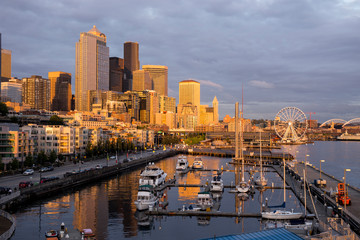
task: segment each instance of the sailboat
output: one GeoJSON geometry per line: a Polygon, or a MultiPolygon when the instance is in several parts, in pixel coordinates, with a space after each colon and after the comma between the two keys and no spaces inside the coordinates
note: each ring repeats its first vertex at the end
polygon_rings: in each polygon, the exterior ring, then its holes
{"type": "MultiPolygon", "coordinates": [[[[274,211],[264,211],[260,214],[262,214],[262,218],[269,219],[273,219],[277,220],[284,219],[298,219],[302,217],[303,215],[302,213],[298,212],[283,210],[276,210],[274,211]]],[[[284,198],[283,207],[287,206],[286,205],[286,198],[285,179],[286,175],[285,174],[285,159],[283,159],[283,165],[284,174],[283,178],[284,192],[284,198]]]]}
{"type": "Polygon", "coordinates": [[[267,185],[267,180],[264,175],[263,173],[262,162],[262,147],[261,130],[260,132],[260,177],[259,177],[255,180],[255,184],[259,186],[263,187],[267,185]]]}
{"type": "MultiPolygon", "coordinates": [[[[245,193],[249,192],[250,188],[250,187],[249,183],[245,181],[244,165],[243,146],[243,111],[241,111],[240,116],[240,123],[241,121],[240,130],[240,155],[239,157],[242,161],[242,171],[241,178],[242,178],[239,184],[235,186],[236,191],[241,193],[245,193]]],[[[237,116],[236,117],[236,124],[238,124],[237,120],[237,116]]],[[[237,112],[236,114],[237,115],[237,112]]]]}

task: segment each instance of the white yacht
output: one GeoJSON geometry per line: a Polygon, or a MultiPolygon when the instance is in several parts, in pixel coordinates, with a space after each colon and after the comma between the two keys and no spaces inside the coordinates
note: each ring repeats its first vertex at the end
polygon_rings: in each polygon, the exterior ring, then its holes
{"type": "Polygon", "coordinates": [[[150,185],[154,187],[158,186],[164,183],[165,183],[165,179],[167,175],[161,168],[155,166],[154,163],[149,163],[145,168],[140,174],[139,185],[150,185]]]}
{"type": "Polygon", "coordinates": [[[273,219],[277,220],[284,219],[298,219],[302,217],[303,215],[302,213],[290,211],[282,210],[276,210],[271,212],[269,211],[262,212],[262,218],[269,219],[273,219]]]}
{"type": "Polygon", "coordinates": [[[140,185],[139,188],[137,196],[137,200],[134,202],[136,206],[137,210],[142,211],[142,210],[146,210],[155,206],[158,201],[158,198],[154,195],[153,186],[151,185],[140,185]]]}
{"type": "Polygon", "coordinates": [[[197,156],[197,158],[196,156],[192,166],[193,169],[203,169],[203,162],[201,158],[202,157],[197,156]]]}
{"type": "Polygon", "coordinates": [[[198,193],[197,206],[201,208],[201,210],[205,210],[209,208],[212,208],[214,204],[214,202],[210,193],[211,192],[200,192],[198,193]]]}
{"type": "Polygon", "coordinates": [[[185,156],[182,155],[178,157],[176,168],[177,171],[186,171],[188,169],[189,165],[188,161],[186,156],[185,156]]]}
{"type": "Polygon", "coordinates": [[[243,179],[236,187],[236,191],[241,193],[245,193],[249,192],[250,188],[250,185],[243,179]]]}
{"type": "Polygon", "coordinates": [[[210,191],[213,192],[222,192],[224,188],[223,180],[222,180],[220,175],[216,176],[215,175],[211,181],[210,186],[210,191]]]}

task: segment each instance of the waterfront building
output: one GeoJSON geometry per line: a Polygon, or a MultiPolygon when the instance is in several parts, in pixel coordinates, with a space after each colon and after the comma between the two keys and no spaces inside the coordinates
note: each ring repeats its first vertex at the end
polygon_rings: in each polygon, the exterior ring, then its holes
{"type": "Polygon", "coordinates": [[[178,128],[181,128],[189,130],[194,130],[195,126],[198,125],[198,107],[190,103],[188,104],[179,104],[177,110],[178,110],[177,114],[177,118],[178,128]]]}
{"type": "Polygon", "coordinates": [[[176,100],[175,98],[162,95],[160,95],[159,98],[159,109],[160,113],[165,112],[171,112],[176,113],[176,100]]]}
{"type": "Polygon", "coordinates": [[[167,66],[153,65],[144,65],[143,64],[142,69],[150,73],[150,75],[152,83],[152,87],[151,89],[156,91],[159,95],[160,96],[168,96],[168,68],[167,66]]]}
{"type": "Polygon", "coordinates": [[[48,79],[42,78],[42,76],[41,76],[34,75],[29,78],[23,78],[22,83],[22,102],[26,104],[29,104],[32,109],[45,110],[50,110],[50,95],[51,97],[50,88],[50,80],[48,79]]]}
{"type": "Polygon", "coordinates": [[[5,82],[9,80],[11,77],[11,57],[12,53],[11,50],[3,49],[2,50],[0,46],[1,52],[1,82],[5,82]]]}
{"type": "Polygon", "coordinates": [[[30,140],[27,133],[20,131],[18,124],[6,124],[2,123],[0,127],[0,155],[2,162],[6,164],[10,162],[15,158],[20,161],[25,159],[25,157],[28,153],[32,151],[30,140]]]}
{"type": "Polygon", "coordinates": [[[7,82],[1,82],[1,94],[2,100],[6,99],[7,101],[17,103],[21,103],[22,101],[22,80],[16,78],[12,78],[7,82]]]}
{"type": "Polygon", "coordinates": [[[107,40],[105,34],[102,33],[94,26],[89,32],[81,32],[79,42],[76,43],[76,56],[75,89],[75,109],[79,111],[90,111],[90,105],[88,96],[89,90],[102,90],[109,91],[109,49],[106,45],[107,40]]]}
{"type": "Polygon", "coordinates": [[[50,81],[51,87],[51,94],[50,99],[51,97],[51,108],[49,108],[53,111],[70,111],[71,109],[71,75],[72,74],[64,72],[59,71],[55,72],[50,72],[48,73],[48,77],[50,81]]]}
{"type": "Polygon", "coordinates": [[[125,42],[124,45],[124,71],[123,92],[127,91],[132,90],[133,71],[138,70],[140,69],[139,54],[139,44],[136,42],[125,42]]]}
{"type": "Polygon", "coordinates": [[[150,73],[144,70],[134,70],[133,73],[132,90],[135,91],[139,91],[150,90],[152,89],[151,84],[151,80],[150,73]]]}
{"type": "Polygon", "coordinates": [[[123,92],[123,88],[124,68],[124,59],[116,57],[110,57],[109,61],[109,65],[110,69],[109,70],[109,90],[113,91],[122,92],[123,92]]]}

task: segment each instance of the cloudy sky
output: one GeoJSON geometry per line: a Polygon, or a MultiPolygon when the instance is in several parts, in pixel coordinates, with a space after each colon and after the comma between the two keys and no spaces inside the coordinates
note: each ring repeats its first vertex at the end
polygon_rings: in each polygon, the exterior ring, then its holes
{"type": "Polygon", "coordinates": [[[244,92],[244,117],[249,118],[258,118],[273,119],[279,110],[288,106],[298,107],[305,112],[317,112],[311,117],[322,122],[332,118],[352,119],[360,116],[360,1],[356,0],[180,0],[101,0],[0,0],[0,31],[2,35],[3,48],[12,50],[12,75],[21,78],[36,74],[46,76],[48,71],[63,71],[72,73],[74,85],[75,59],[75,44],[79,39],[80,32],[88,32],[95,24],[100,31],[106,34],[111,56],[123,57],[123,42],[128,41],[137,41],[140,46],[140,64],[167,65],[169,69],[169,95],[178,98],[178,83],[183,80],[190,79],[198,80],[201,84],[201,104],[210,104],[215,95],[219,101],[220,118],[228,114],[234,116],[234,105],[236,101],[241,102],[241,89],[243,84],[244,92]]]}

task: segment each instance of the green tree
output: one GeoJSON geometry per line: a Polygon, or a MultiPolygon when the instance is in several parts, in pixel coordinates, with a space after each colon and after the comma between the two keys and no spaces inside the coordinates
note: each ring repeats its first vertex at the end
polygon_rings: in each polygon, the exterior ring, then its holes
{"type": "Polygon", "coordinates": [[[31,153],[28,153],[28,154],[25,159],[24,164],[26,167],[32,167],[34,163],[33,157],[31,153]]]}
{"type": "Polygon", "coordinates": [[[50,117],[49,123],[52,125],[64,125],[63,119],[56,115],[54,115],[50,117]]]}
{"type": "Polygon", "coordinates": [[[37,159],[37,163],[41,165],[42,165],[46,162],[47,162],[48,159],[46,153],[45,155],[44,151],[42,151],[38,154],[37,159]]]}
{"type": "Polygon", "coordinates": [[[11,168],[12,170],[16,170],[19,169],[20,163],[19,165],[19,161],[15,158],[11,161],[11,168]]]}
{"type": "Polygon", "coordinates": [[[85,152],[85,153],[87,157],[92,157],[93,154],[92,143],[89,141],[86,147],[85,152]]]}
{"type": "Polygon", "coordinates": [[[0,103],[0,113],[2,116],[6,116],[8,113],[8,108],[5,103],[1,102],[0,103]]]}
{"type": "Polygon", "coordinates": [[[52,150],[49,155],[49,159],[48,157],[50,163],[54,163],[55,162],[57,157],[57,153],[53,150],[52,150]]]}

